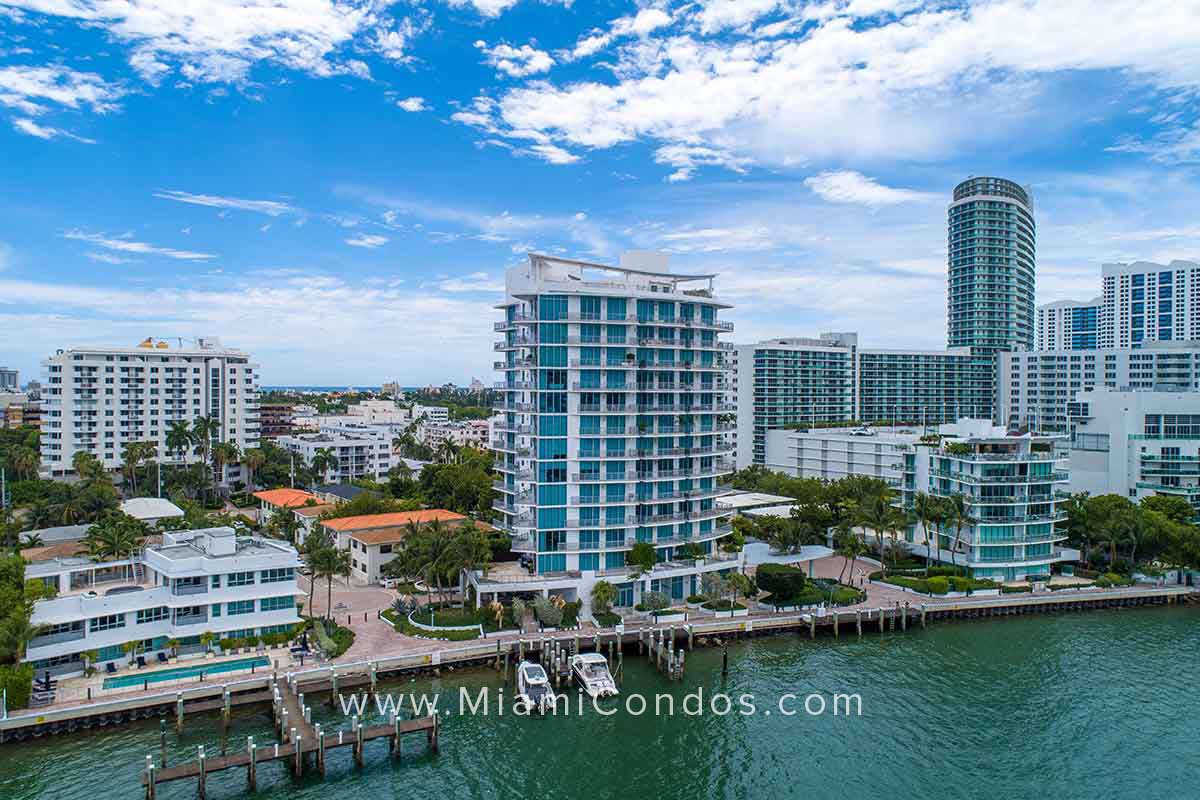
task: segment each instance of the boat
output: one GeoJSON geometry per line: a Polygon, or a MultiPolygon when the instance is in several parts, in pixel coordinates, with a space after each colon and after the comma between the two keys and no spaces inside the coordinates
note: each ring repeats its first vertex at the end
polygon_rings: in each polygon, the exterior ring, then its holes
{"type": "Polygon", "coordinates": [[[536,710],[540,713],[545,713],[547,709],[555,709],[557,698],[551,686],[547,673],[541,665],[533,662],[522,661],[517,670],[517,700],[529,710],[536,710]]]}
{"type": "Polygon", "coordinates": [[[593,698],[599,698],[616,696],[618,692],[615,682],[609,670],[608,663],[604,656],[598,653],[581,653],[572,657],[570,661],[571,668],[581,687],[593,698]]]}

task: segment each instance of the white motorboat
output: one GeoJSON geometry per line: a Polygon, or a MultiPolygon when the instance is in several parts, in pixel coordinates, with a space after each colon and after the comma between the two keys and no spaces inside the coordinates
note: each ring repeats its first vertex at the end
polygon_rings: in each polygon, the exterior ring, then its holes
{"type": "Polygon", "coordinates": [[[542,713],[555,708],[557,699],[547,674],[543,667],[539,664],[527,661],[522,661],[517,670],[517,700],[531,710],[536,710],[542,713]]]}
{"type": "Polygon", "coordinates": [[[619,694],[614,680],[609,670],[608,663],[604,656],[598,653],[581,653],[571,657],[570,666],[581,687],[593,698],[611,697],[619,694]]]}

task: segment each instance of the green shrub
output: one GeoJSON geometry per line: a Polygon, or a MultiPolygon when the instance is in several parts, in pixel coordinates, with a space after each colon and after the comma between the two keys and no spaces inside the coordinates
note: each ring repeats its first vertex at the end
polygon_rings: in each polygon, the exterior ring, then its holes
{"type": "Polygon", "coordinates": [[[667,608],[670,604],[670,600],[663,592],[643,592],[641,602],[635,607],[639,611],[656,611],[667,608]]]}
{"type": "Polygon", "coordinates": [[[934,594],[946,594],[949,590],[949,579],[943,576],[937,576],[929,579],[925,582],[927,586],[929,593],[934,594]]]}
{"type": "Polygon", "coordinates": [[[1002,594],[1006,594],[1027,593],[1031,592],[1031,587],[1027,585],[1020,585],[1016,586],[1002,585],[1000,588],[1002,594]]]}
{"type": "Polygon", "coordinates": [[[620,623],[622,618],[617,614],[610,611],[605,612],[593,613],[593,618],[598,626],[605,627],[612,627],[620,623]]]}
{"type": "Polygon", "coordinates": [[[756,573],[756,585],[761,591],[768,592],[775,598],[794,598],[804,594],[808,581],[802,569],[791,565],[766,563],[758,566],[756,573]]]}
{"type": "Polygon", "coordinates": [[[703,595],[691,595],[686,598],[686,602],[690,604],[702,604],[706,602],[707,598],[703,595]]]}
{"type": "Polygon", "coordinates": [[[1126,577],[1114,572],[1107,572],[1100,576],[1095,582],[1096,586],[1102,588],[1108,588],[1132,585],[1134,582],[1132,578],[1126,577]]]}
{"type": "Polygon", "coordinates": [[[34,669],[32,664],[28,663],[17,665],[0,665],[0,690],[6,692],[8,708],[13,709],[28,708],[34,677],[34,669]]]}
{"type": "Polygon", "coordinates": [[[954,591],[961,592],[966,592],[974,588],[975,588],[974,583],[971,578],[955,576],[950,578],[949,579],[953,586],[954,591]]]}
{"type": "Polygon", "coordinates": [[[739,610],[747,608],[740,603],[734,602],[727,599],[710,601],[705,602],[702,607],[707,610],[728,612],[734,610],[739,610]]]}

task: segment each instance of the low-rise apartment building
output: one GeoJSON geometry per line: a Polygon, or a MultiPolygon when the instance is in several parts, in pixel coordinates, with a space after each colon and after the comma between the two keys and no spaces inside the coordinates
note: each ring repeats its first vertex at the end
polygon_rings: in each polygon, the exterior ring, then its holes
{"type": "Polygon", "coordinates": [[[295,580],[300,561],[297,551],[281,541],[255,536],[239,536],[229,527],[163,533],[162,544],[149,546],[127,559],[101,562],[79,557],[57,558],[27,565],[25,578],[55,586],[59,596],[36,603],[31,620],[40,632],[30,643],[25,658],[39,671],[59,675],[83,672],[87,653],[95,651],[94,664],[129,662],[124,646],[132,644],[134,653],[149,657],[168,649],[168,641],[177,640],[181,653],[202,651],[201,635],[211,633],[215,639],[251,637],[290,631],[299,621],[295,599],[302,594],[295,580]]]}
{"type": "Polygon", "coordinates": [[[278,444],[303,459],[305,464],[311,464],[318,452],[326,451],[335,459],[318,478],[324,483],[349,482],[357,478],[376,480],[386,479],[393,463],[391,439],[387,434],[376,429],[372,426],[349,423],[342,423],[335,425],[323,425],[318,433],[293,435],[279,438],[278,444]]]}
{"type": "Polygon", "coordinates": [[[1060,504],[1066,494],[1059,488],[1069,480],[1064,457],[1055,451],[1061,437],[1034,435],[1011,435],[988,420],[964,420],[938,426],[935,435],[913,428],[860,431],[841,429],[813,429],[806,431],[771,431],[768,440],[768,467],[795,476],[833,480],[855,474],[882,479],[898,491],[898,504],[911,510],[917,492],[939,497],[963,496],[972,522],[957,531],[947,525],[927,533],[919,522],[909,526],[904,537],[918,555],[925,555],[925,542],[932,536],[932,559],[967,567],[973,576],[1001,581],[1020,581],[1031,575],[1049,574],[1052,563],[1075,558],[1075,552],[1064,553],[1056,524],[1066,518],[1060,504]]]}

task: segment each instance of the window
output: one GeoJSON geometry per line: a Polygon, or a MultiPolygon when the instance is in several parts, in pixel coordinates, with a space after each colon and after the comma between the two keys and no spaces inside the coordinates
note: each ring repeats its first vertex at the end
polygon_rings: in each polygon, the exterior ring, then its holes
{"type": "Polygon", "coordinates": [[[251,585],[255,584],[255,573],[251,571],[244,572],[230,573],[228,577],[227,586],[232,587],[251,585]]]}
{"type": "Polygon", "coordinates": [[[276,568],[268,570],[261,571],[260,583],[266,584],[267,583],[286,582],[294,579],[294,568],[276,568]]]}
{"type": "Polygon", "coordinates": [[[162,621],[168,619],[171,615],[168,607],[157,607],[155,608],[138,610],[136,614],[136,621],[138,625],[162,621]]]}
{"type": "Polygon", "coordinates": [[[211,588],[215,589],[219,589],[221,585],[220,575],[212,575],[211,578],[211,588]]]}
{"type": "Polygon", "coordinates": [[[124,614],[115,614],[89,619],[89,631],[93,633],[121,628],[125,627],[126,622],[124,614]]]}
{"type": "Polygon", "coordinates": [[[250,614],[254,612],[254,600],[239,601],[231,602],[227,604],[227,614],[230,616],[250,614]]]}
{"type": "Polygon", "coordinates": [[[275,597],[263,598],[260,602],[260,610],[264,612],[295,608],[295,596],[282,596],[275,597]]]}

